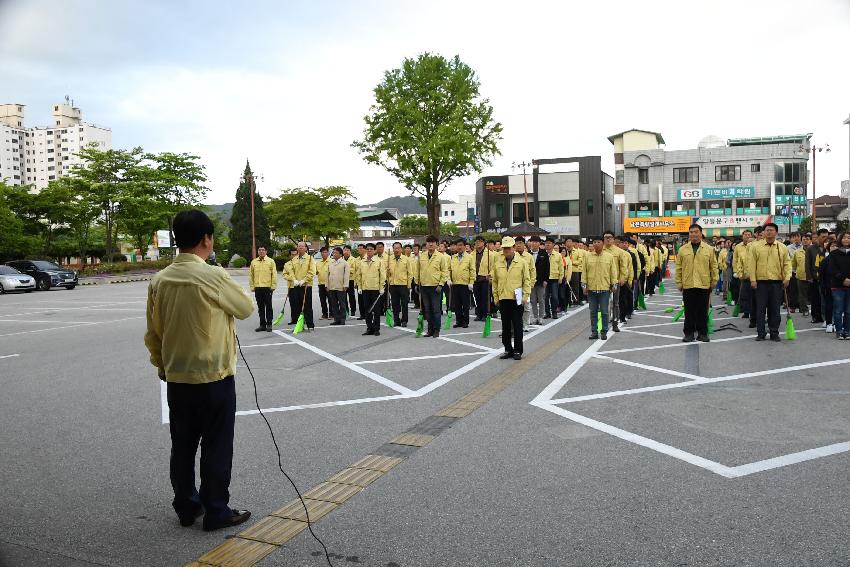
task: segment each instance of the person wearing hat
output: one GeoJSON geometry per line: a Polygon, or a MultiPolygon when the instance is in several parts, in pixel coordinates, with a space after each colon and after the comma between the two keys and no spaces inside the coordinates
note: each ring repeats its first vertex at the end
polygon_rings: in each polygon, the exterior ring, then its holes
{"type": "Polygon", "coordinates": [[[592,251],[585,256],[584,267],[582,274],[582,286],[588,299],[589,311],[591,323],[591,331],[590,340],[600,339],[597,329],[598,313],[602,312],[601,340],[607,340],[609,303],[611,289],[617,281],[617,259],[611,254],[605,251],[603,237],[597,236],[592,239],[592,251]]]}
{"type": "Polygon", "coordinates": [[[493,291],[493,298],[498,303],[502,322],[502,341],[506,352],[499,357],[502,359],[508,359],[521,360],[523,351],[523,322],[524,306],[529,300],[532,283],[528,262],[516,256],[514,248],[515,242],[513,238],[507,236],[502,239],[501,245],[503,253],[495,256],[492,275],[493,291]]]}
{"type": "Polygon", "coordinates": [[[709,342],[708,331],[708,314],[711,290],[716,285],[718,278],[718,262],[712,246],[703,241],[702,227],[695,223],[689,226],[689,243],[680,247],[676,261],[676,269],[675,280],[677,288],[681,291],[684,308],[684,335],[683,342],[693,342],[695,331],[697,334],[697,341],[709,342]]]}

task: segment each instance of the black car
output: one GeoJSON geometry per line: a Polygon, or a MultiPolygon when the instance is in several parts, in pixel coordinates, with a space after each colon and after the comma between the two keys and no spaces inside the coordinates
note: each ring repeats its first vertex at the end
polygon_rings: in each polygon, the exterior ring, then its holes
{"type": "Polygon", "coordinates": [[[31,276],[35,279],[37,289],[42,290],[48,290],[52,287],[64,287],[70,290],[75,288],[78,283],[78,275],[74,272],[61,267],[52,262],[44,260],[15,260],[7,262],[7,265],[11,266],[21,272],[31,276]]]}

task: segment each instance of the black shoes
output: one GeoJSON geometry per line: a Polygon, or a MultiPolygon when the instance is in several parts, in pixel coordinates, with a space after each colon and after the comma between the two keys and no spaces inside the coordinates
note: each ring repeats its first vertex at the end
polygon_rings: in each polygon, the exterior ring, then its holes
{"type": "Polygon", "coordinates": [[[770,340],[774,342],[781,342],[780,336],[777,334],[771,334],[770,336],[770,340]]]}
{"type": "Polygon", "coordinates": [[[251,512],[246,510],[232,510],[233,514],[230,519],[222,523],[210,524],[204,523],[204,531],[212,531],[223,528],[236,526],[243,523],[249,519],[251,515],[251,512]]]}
{"type": "Polygon", "coordinates": [[[603,340],[607,340],[608,338],[607,334],[606,332],[602,332],[600,337],[602,341],[603,340]]]}
{"type": "Polygon", "coordinates": [[[589,337],[590,340],[597,340],[599,339],[599,335],[595,332],[593,332],[589,337]]]}
{"type": "Polygon", "coordinates": [[[754,339],[758,342],[765,341],[766,339],[767,338],[763,335],[759,335],[754,339]]]}
{"type": "Polygon", "coordinates": [[[261,325],[261,326],[255,329],[255,332],[263,332],[266,330],[265,326],[261,325]]]}
{"type": "Polygon", "coordinates": [[[756,328],[757,325],[756,322],[752,321],[751,320],[747,328],[756,328]]]}
{"type": "Polygon", "coordinates": [[[182,527],[189,527],[194,525],[196,519],[200,517],[204,514],[204,508],[200,505],[197,510],[193,514],[189,515],[178,515],[179,522],[182,527]]]}
{"type": "Polygon", "coordinates": [[[522,358],[522,353],[514,353],[513,355],[513,359],[517,361],[521,360],[522,358]]]}
{"type": "Polygon", "coordinates": [[[704,342],[710,342],[710,340],[707,334],[699,334],[697,338],[697,341],[704,342]]]}
{"type": "Polygon", "coordinates": [[[612,328],[613,332],[620,332],[620,330],[618,324],[617,322],[613,323],[612,328]]]}
{"type": "Polygon", "coordinates": [[[367,336],[376,334],[373,331],[369,330],[365,331],[367,332],[362,333],[362,336],[367,336]]]}
{"type": "Polygon", "coordinates": [[[440,334],[440,332],[439,330],[435,330],[430,336],[433,338],[439,338],[440,334]]]}
{"type": "Polygon", "coordinates": [[[689,343],[694,341],[695,340],[693,335],[687,335],[683,337],[682,342],[689,343]]]}
{"type": "Polygon", "coordinates": [[[506,352],[499,356],[500,359],[505,360],[513,358],[515,356],[513,352],[506,352]]]}

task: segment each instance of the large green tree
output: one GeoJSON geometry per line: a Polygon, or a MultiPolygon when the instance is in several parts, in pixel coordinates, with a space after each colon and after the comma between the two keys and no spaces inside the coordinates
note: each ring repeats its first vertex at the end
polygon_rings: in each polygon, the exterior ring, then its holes
{"type": "MultiPolygon", "coordinates": [[[[399,228],[400,234],[404,236],[425,235],[430,233],[428,225],[428,220],[426,217],[409,215],[402,218],[399,224],[399,228]]],[[[458,229],[456,225],[449,223],[440,223],[440,228],[438,232],[431,234],[440,235],[458,235],[458,229]]]]}
{"type": "Polygon", "coordinates": [[[281,195],[271,200],[265,207],[270,226],[276,234],[296,241],[306,236],[320,238],[328,245],[331,239],[344,237],[348,232],[359,227],[359,217],[353,203],[354,197],[348,188],[341,186],[327,186],[329,187],[284,189],[281,195]]]}
{"type": "Polygon", "coordinates": [[[493,109],[488,100],[480,95],[480,83],[474,71],[457,56],[450,60],[440,55],[425,53],[414,59],[405,59],[400,68],[387,71],[382,82],[374,89],[375,101],[366,117],[363,138],[351,144],[362,154],[366,162],[380,165],[397,178],[408,190],[425,198],[429,232],[436,235],[439,230],[439,195],[452,179],[481,171],[499,152],[498,143],[501,139],[502,125],[493,119],[493,109]]]}
{"type": "Polygon", "coordinates": [[[199,156],[186,153],[163,152],[156,154],[150,153],[145,156],[146,160],[152,165],[145,170],[148,181],[152,187],[154,197],[163,205],[157,209],[164,208],[166,213],[165,220],[173,243],[174,239],[172,231],[173,217],[180,211],[187,208],[200,206],[209,190],[205,185],[207,179],[204,166],[198,162],[199,156]]]}
{"type": "MultiPolygon", "coordinates": [[[[251,199],[253,173],[248,162],[246,162],[243,178],[236,192],[236,199],[231,213],[230,250],[231,255],[235,253],[247,259],[251,260],[252,246],[251,199]]],[[[265,246],[271,255],[272,252],[270,231],[266,218],[262,196],[254,190],[254,219],[256,247],[265,246]]]]}

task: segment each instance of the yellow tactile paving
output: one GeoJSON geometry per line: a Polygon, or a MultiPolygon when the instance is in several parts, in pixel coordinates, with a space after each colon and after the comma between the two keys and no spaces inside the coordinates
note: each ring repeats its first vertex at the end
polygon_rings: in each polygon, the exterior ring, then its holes
{"type": "Polygon", "coordinates": [[[465,417],[475,410],[470,409],[466,409],[454,408],[449,407],[435,414],[436,416],[447,417],[460,418],[465,417]]]}
{"type": "Polygon", "coordinates": [[[328,482],[324,482],[302,495],[306,498],[331,502],[341,504],[362,490],[362,488],[358,486],[347,484],[341,484],[328,482]]]}
{"type": "Polygon", "coordinates": [[[423,447],[429,443],[434,439],[434,436],[422,434],[405,433],[397,436],[389,441],[389,443],[419,447],[423,447]]]}
{"type": "Polygon", "coordinates": [[[197,560],[201,563],[221,567],[250,567],[264,558],[279,547],[277,546],[260,542],[234,537],[208,552],[197,560]]]}
{"type": "MultiPolygon", "coordinates": [[[[314,523],[338,507],[339,505],[335,503],[317,500],[305,499],[305,503],[309,514],[310,521],[314,523]]],[[[273,516],[306,522],[307,518],[301,501],[296,499],[270,514],[273,516]]]]}
{"type": "Polygon", "coordinates": [[[384,472],[388,471],[403,461],[401,458],[376,455],[368,455],[350,466],[350,468],[356,468],[369,469],[384,472]]]}
{"type": "Polygon", "coordinates": [[[277,545],[282,545],[297,535],[307,527],[307,523],[291,519],[286,519],[273,516],[267,516],[249,528],[238,534],[239,537],[258,541],[270,544],[277,545]]]}
{"type": "Polygon", "coordinates": [[[329,479],[330,482],[349,484],[365,487],[381,477],[384,473],[380,471],[358,468],[346,468],[329,479]]]}

